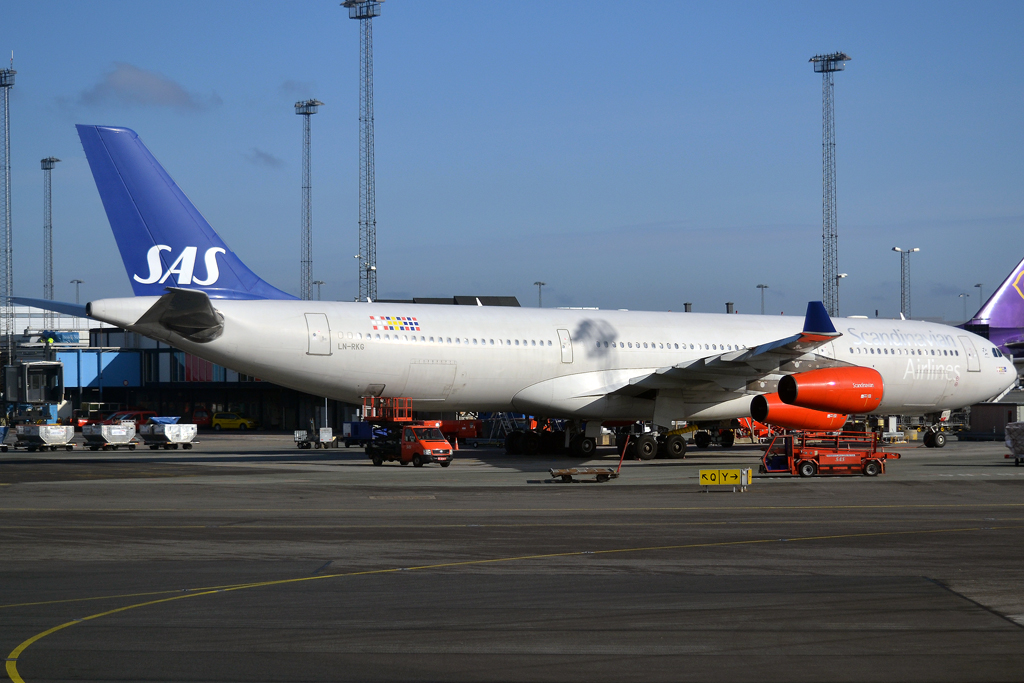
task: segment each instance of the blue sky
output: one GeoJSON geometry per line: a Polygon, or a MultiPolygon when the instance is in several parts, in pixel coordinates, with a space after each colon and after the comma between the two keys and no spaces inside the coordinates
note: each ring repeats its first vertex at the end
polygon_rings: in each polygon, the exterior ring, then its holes
{"type": "MultiPolygon", "coordinates": [[[[806,60],[817,53],[845,50],[853,59],[836,80],[838,199],[842,314],[897,316],[899,305],[899,260],[891,246],[920,247],[912,262],[913,314],[961,320],[963,291],[977,309],[977,282],[989,294],[1023,256],[1024,78],[1018,65],[1024,3],[830,3],[817,10],[804,3],[442,2],[387,0],[374,24],[379,295],[385,297],[514,294],[526,305],[536,305],[535,280],[545,280],[544,305],[639,309],[721,311],[729,300],[743,313],[759,311],[758,283],[767,283],[767,311],[797,313],[821,294],[821,81],[806,60]]],[[[18,82],[10,95],[16,295],[42,294],[42,157],[62,158],[53,175],[56,297],[73,301],[72,278],[81,278],[83,300],[132,293],[73,126],[79,122],[132,127],[235,252],[264,279],[292,293],[298,290],[302,126],[293,102],[313,96],[327,103],[313,119],[314,272],[326,298],[351,300],[357,290],[358,26],[336,2],[101,2],[7,2],[0,32],[0,52],[14,50],[18,82]]]]}

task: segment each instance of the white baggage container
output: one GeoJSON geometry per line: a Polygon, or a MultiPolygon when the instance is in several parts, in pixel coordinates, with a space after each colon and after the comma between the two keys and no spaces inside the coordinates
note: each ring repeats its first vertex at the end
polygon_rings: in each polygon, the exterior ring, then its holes
{"type": "Polygon", "coordinates": [[[90,450],[96,451],[101,448],[104,450],[117,449],[121,446],[126,446],[131,450],[135,450],[135,444],[131,443],[136,434],[136,425],[132,422],[123,422],[119,424],[106,425],[100,424],[87,424],[83,426],[82,431],[83,436],[90,450]]]}
{"type": "Polygon", "coordinates": [[[23,424],[16,427],[16,438],[15,447],[24,447],[30,451],[41,450],[56,450],[59,446],[68,450],[73,450],[73,446],[70,442],[74,437],[74,427],[70,425],[39,425],[23,424]]]}
{"type": "Polygon", "coordinates": [[[143,425],[139,429],[139,434],[145,442],[151,449],[166,448],[164,449],[178,448],[180,444],[183,449],[191,449],[197,433],[197,424],[156,424],[152,423],[143,425]]]}

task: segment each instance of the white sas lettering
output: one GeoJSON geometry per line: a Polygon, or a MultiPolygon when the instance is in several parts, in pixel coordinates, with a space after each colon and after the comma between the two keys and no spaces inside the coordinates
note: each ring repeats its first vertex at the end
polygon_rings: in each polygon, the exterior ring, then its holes
{"type": "Polygon", "coordinates": [[[206,279],[195,278],[194,271],[198,248],[193,246],[185,247],[177,258],[164,273],[160,255],[162,251],[172,251],[171,247],[164,245],[154,245],[147,253],[147,261],[149,269],[149,275],[144,279],[135,273],[133,279],[142,284],[165,283],[171,275],[177,275],[177,285],[191,285],[208,286],[217,282],[219,278],[219,267],[217,261],[217,254],[226,254],[226,249],[218,247],[207,249],[204,255],[204,263],[206,270],[206,279]]]}

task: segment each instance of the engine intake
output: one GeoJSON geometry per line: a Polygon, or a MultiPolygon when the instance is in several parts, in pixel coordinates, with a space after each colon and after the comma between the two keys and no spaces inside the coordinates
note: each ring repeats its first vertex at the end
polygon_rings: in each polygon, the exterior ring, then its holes
{"type": "Polygon", "coordinates": [[[751,403],[751,414],[754,419],[760,422],[789,429],[831,431],[840,429],[845,423],[847,419],[847,415],[809,409],[784,403],[776,393],[755,396],[751,403]]]}
{"type": "Polygon", "coordinates": [[[778,384],[778,395],[784,403],[820,411],[850,414],[863,414],[873,412],[882,402],[884,389],[881,375],[875,369],[862,367],[842,367],[821,369],[784,376],[778,384]]]}

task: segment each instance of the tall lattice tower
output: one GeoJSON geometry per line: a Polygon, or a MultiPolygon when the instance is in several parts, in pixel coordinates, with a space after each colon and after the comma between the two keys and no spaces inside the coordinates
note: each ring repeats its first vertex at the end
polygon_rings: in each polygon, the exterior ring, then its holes
{"type": "MultiPolygon", "coordinates": [[[[41,160],[41,167],[44,177],[43,235],[44,239],[43,272],[43,298],[47,300],[54,300],[53,269],[53,256],[51,196],[51,171],[60,160],[52,156],[41,160]]],[[[45,311],[44,316],[44,327],[48,330],[53,330],[55,322],[55,317],[53,311],[45,311]]]]}
{"type": "Polygon", "coordinates": [[[808,60],[813,64],[814,72],[822,74],[823,190],[823,303],[830,315],[838,315],[839,310],[838,289],[838,232],[836,204],[835,128],[834,123],[834,72],[845,70],[845,63],[851,59],[847,54],[840,52],[827,55],[817,55],[808,60]]]}
{"type": "Polygon", "coordinates": [[[13,304],[10,299],[13,295],[13,261],[11,215],[11,173],[10,150],[9,93],[15,82],[16,72],[13,68],[13,55],[9,69],[0,69],[0,88],[2,92],[2,140],[0,140],[0,163],[3,175],[2,184],[2,226],[2,241],[0,259],[0,303],[2,328],[0,334],[3,338],[4,363],[13,362],[13,339],[15,320],[13,304]]]}
{"type": "Polygon", "coordinates": [[[315,114],[323,103],[315,99],[297,102],[294,106],[296,114],[303,116],[303,147],[302,178],[301,257],[300,278],[300,298],[304,300],[312,300],[312,232],[311,209],[311,166],[310,162],[311,144],[311,132],[310,117],[315,114]]]}
{"type": "Polygon", "coordinates": [[[359,215],[359,251],[357,258],[359,273],[359,290],[357,301],[377,300],[375,193],[374,131],[372,25],[372,18],[380,15],[382,0],[345,0],[341,5],[349,9],[349,18],[360,20],[360,92],[359,115],[360,124],[359,185],[360,200],[359,215]]]}

